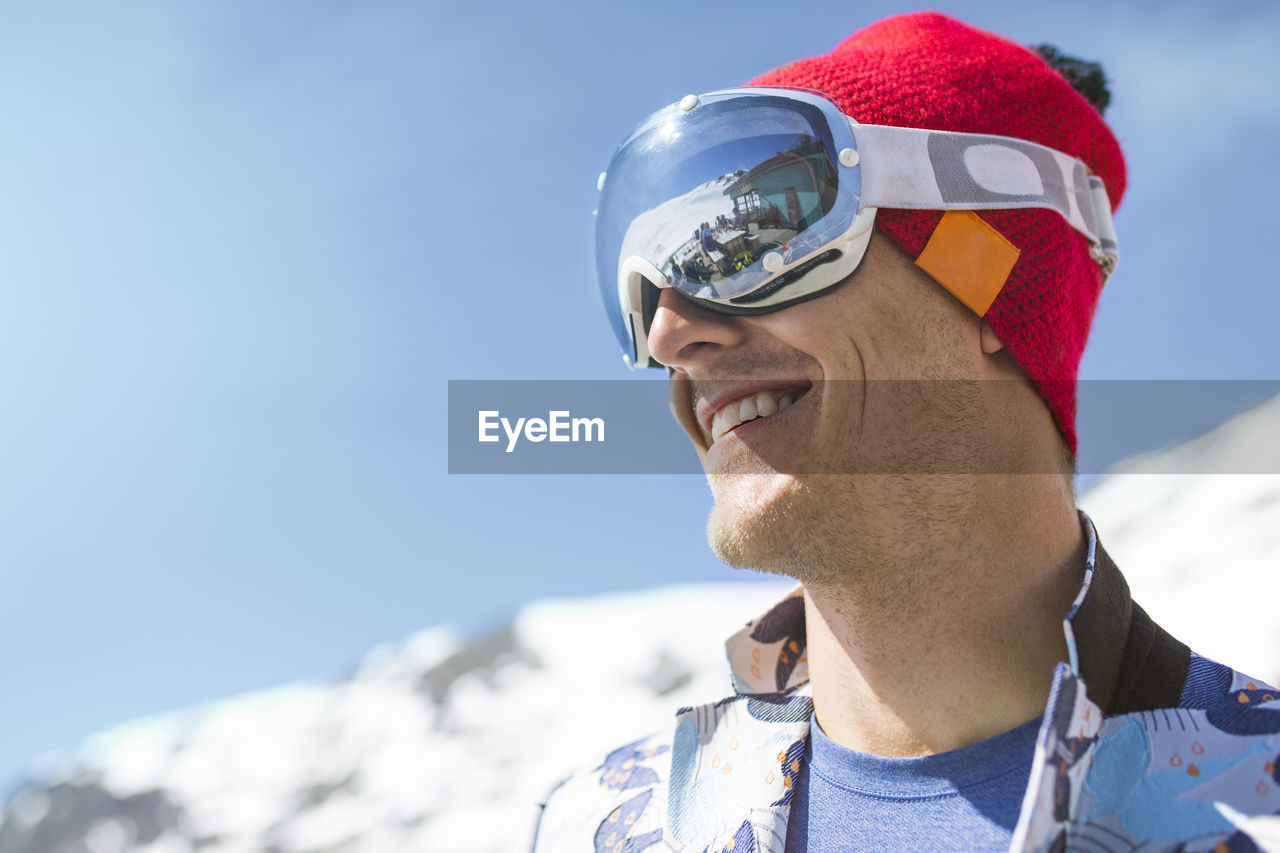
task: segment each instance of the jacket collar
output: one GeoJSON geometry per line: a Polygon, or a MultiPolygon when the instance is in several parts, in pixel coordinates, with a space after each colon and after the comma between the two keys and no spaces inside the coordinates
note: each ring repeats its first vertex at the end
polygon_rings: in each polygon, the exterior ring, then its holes
{"type": "Polygon", "coordinates": [[[1070,655],[1069,665],[1072,675],[1089,685],[1090,699],[1105,711],[1110,711],[1121,671],[1121,664],[1130,632],[1133,604],[1127,583],[1112,559],[1099,544],[1094,526],[1088,516],[1081,512],[1080,519],[1088,541],[1085,575],[1080,592],[1064,620],[1063,627],[1070,655]]]}

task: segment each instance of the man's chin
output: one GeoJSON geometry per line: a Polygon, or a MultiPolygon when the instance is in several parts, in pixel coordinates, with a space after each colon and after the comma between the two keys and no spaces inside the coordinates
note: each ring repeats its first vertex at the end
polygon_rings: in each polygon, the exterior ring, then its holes
{"type": "Polygon", "coordinates": [[[716,498],[707,521],[707,540],[719,560],[732,567],[795,576],[796,559],[804,549],[800,540],[805,536],[804,518],[812,516],[804,510],[808,489],[790,477],[775,473],[771,475],[724,475],[713,478],[712,488],[716,498]]]}

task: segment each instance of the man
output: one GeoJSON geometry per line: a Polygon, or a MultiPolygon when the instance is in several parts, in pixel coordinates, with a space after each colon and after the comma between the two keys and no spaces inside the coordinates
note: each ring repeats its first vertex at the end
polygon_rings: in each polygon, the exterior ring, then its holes
{"type": "Polygon", "coordinates": [[[624,746],[553,793],[538,829],[538,851],[838,851],[860,849],[1278,849],[1280,834],[1280,692],[1193,654],[1145,616],[1073,501],[1075,376],[1094,307],[1117,254],[1109,217],[1126,184],[1121,150],[1095,107],[1037,53],[935,13],[890,18],[853,35],[829,54],[782,67],[737,90],[689,98],[646,121],[621,147],[604,181],[597,237],[602,286],[621,309],[614,325],[632,361],[668,367],[673,411],[699,452],[715,497],[707,537],[728,564],[794,576],[803,586],[728,642],[736,696],[679,712],[673,730],[624,746]],[[795,231],[759,223],[762,258],[751,268],[685,286],[662,275],[690,218],[743,198],[761,209],[789,193],[805,208],[795,231]]]}

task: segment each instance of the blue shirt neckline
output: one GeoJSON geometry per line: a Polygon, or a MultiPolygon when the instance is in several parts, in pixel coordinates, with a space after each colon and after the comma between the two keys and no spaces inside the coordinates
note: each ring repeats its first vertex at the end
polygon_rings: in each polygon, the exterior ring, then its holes
{"type": "Polygon", "coordinates": [[[1026,773],[1032,758],[1042,716],[986,740],[953,751],[913,758],[894,758],[871,755],[846,748],[831,740],[821,729],[815,716],[810,715],[809,770],[828,783],[863,795],[899,800],[946,796],[986,784],[1014,772],[1026,773]]]}

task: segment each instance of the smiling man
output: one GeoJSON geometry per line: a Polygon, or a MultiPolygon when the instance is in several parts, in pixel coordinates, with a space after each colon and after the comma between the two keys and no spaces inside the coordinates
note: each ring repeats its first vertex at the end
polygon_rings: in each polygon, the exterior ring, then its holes
{"type": "Polygon", "coordinates": [[[1249,850],[1280,838],[1280,693],[1190,652],[1144,614],[1074,503],[1075,377],[1094,307],[1117,258],[1110,216],[1126,185],[1121,149],[1100,115],[1107,97],[1098,71],[1046,48],[1032,51],[935,13],[890,18],[855,34],[826,55],[787,65],[739,89],[689,97],[646,120],[620,147],[603,182],[596,241],[602,286],[628,359],[669,369],[672,410],[698,451],[715,496],[707,538],[725,563],[795,577],[802,586],[728,643],[735,695],[713,705],[681,710],[671,731],[626,745],[556,789],[539,826],[538,851],[749,851],[1134,849],[1249,850]]]}

